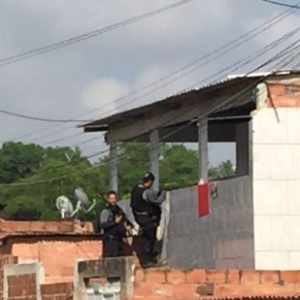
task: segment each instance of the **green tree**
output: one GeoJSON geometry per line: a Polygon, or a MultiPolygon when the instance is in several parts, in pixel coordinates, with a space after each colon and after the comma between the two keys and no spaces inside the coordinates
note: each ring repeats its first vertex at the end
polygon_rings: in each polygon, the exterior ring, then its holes
{"type": "MultiPolygon", "coordinates": [[[[101,186],[105,181],[107,177],[107,173],[103,167],[99,166],[93,166],[90,161],[83,157],[78,149],[73,150],[67,147],[61,148],[48,148],[44,149],[39,146],[41,150],[38,157],[35,151],[30,152],[31,149],[35,150],[35,146],[30,148],[21,143],[12,143],[12,148],[17,147],[19,151],[10,152],[10,153],[5,152],[7,160],[13,162],[12,156],[18,162],[25,163],[24,154],[20,150],[25,148],[28,152],[25,154],[32,159],[30,161],[35,168],[31,167],[31,172],[26,176],[23,174],[19,175],[18,169],[11,168],[11,174],[15,179],[10,186],[1,188],[0,193],[0,202],[8,204],[5,210],[8,218],[21,219],[33,218],[46,219],[58,218],[59,214],[55,206],[55,200],[60,195],[67,195],[72,201],[74,189],[78,186],[83,187],[90,197],[99,199],[98,210],[103,202],[103,198],[100,191],[100,198],[98,191],[104,190],[105,186],[101,186]],[[38,182],[32,185],[31,182],[38,182]]],[[[0,174],[3,178],[5,173],[0,170],[0,174]]],[[[92,217],[97,213],[93,212],[88,217],[92,217]]]]}
{"type": "Polygon", "coordinates": [[[223,178],[232,177],[235,175],[235,171],[232,162],[229,160],[222,162],[219,166],[212,168],[209,171],[210,178],[218,179],[219,178],[223,178]]]}
{"type": "Polygon", "coordinates": [[[130,143],[120,143],[118,150],[118,154],[120,158],[118,164],[119,194],[121,198],[125,199],[129,197],[132,187],[139,182],[141,178],[145,172],[149,171],[149,146],[145,143],[132,142],[130,143]]]}
{"type": "Polygon", "coordinates": [[[198,173],[198,154],[196,150],[187,149],[183,144],[175,145],[165,145],[163,152],[162,158],[160,162],[160,184],[163,188],[168,189],[174,189],[185,186],[197,183],[198,173]]]}
{"type": "MultiPolygon", "coordinates": [[[[0,203],[7,203],[5,218],[18,219],[56,219],[60,217],[55,205],[56,198],[61,195],[65,195],[72,201],[75,187],[81,186],[85,190],[91,201],[93,198],[97,199],[97,207],[85,217],[92,220],[96,218],[105,203],[105,195],[109,187],[109,157],[104,157],[94,164],[84,157],[79,149],[74,150],[67,147],[44,148],[38,145],[9,142],[3,145],[0,151],[0,183],[9,185],[2,185],[0,191],[0,203]]],[[[174,189],[189,185],[196,184],[198,180],[198,152],[187,148],[180,144],[162,144],[161,148],[160,165],[160,187],[167,189],[174,189]]],[[[118,168],[119,190],[120,199],[128,199],[133,186],[138,183],[142,175],[149,170],[149,146],[145,143],[136,143],[121,143],[118,150],[119,159],[118,168]]],[[[211,178],[219,178],[232,176],[234,172],[231,161],[227,161],[209,171],[211,178]]]]}
{"type": "Polygon", "coordinates": [[[43,160],[44,149],[41,146],[33,144],[24,144],[20,142],[15,143],[13,142],[9,142],[3,144],[0,150],[0,183],[11,183],[21,178],[23,178],[32,174],[39,169],[43,160]]]}

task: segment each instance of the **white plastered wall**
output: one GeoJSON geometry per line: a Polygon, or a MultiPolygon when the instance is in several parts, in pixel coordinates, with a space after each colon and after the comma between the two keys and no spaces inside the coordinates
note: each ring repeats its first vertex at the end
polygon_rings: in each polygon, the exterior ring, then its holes
{"type": "Polygon", "coordinates": [[[253,116],[253,184],[254,218],[255,262],[255,268],[263,270],[274,270],[283,269],[287,270],[300,269],[300,108],[272,108],[260,107],[253,116]]]}

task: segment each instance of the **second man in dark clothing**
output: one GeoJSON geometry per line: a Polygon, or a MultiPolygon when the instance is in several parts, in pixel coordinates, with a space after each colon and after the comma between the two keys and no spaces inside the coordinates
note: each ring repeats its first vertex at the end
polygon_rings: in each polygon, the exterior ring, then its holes
{"type": "Polygon", "coordinates": [[[141,245],[140,262],[143,268],[155,266],[156,262],[155,256],[154,247],[156,240],[157,229],[160,223],[161,213],[161,205],[164,201],[166,196],[166,192],[164,191],[161,192],[152,190],[151,188],[155,179],[154,175],[150,172],[145,174],[143,178],[142,184],[136,186],[132,189],[131,196],[131,202],[130,204],[135,220],[140,227],[141,233],[141,245]]]}
{"type": "Polygon", "coordinates": [[[130,229],[131,225],[126,222],[126,216],[122,209],[117,205],[117,195],[115,191],[109,191],[107,194],[107,203],[105,207],[102,211],[100,217],[100,226],[103,231],[103,257],[115,257],[123,255],[123,249],[124,244],[123,240],[126,235],[126,230],[130,229]]]}

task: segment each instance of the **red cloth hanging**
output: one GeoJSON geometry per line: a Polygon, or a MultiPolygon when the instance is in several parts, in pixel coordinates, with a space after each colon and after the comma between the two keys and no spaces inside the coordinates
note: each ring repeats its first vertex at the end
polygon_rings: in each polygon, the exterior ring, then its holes
{"type": "Polygon", "coordinates": [[[199,217],[205,216],[205,215],[209,214],[210,204],[209,183],[200,184],[199,182],[198,187],[198,213],[199,217]]]}

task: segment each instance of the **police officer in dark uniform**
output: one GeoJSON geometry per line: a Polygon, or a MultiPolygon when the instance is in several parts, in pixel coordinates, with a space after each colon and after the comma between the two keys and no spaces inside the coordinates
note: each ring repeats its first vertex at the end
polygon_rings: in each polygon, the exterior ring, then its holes
{"type": "Polygon", "coordinates": [[[160,223],[161,213],[161,204],[165,201],[166,191],[158,192],[160,191],[155,191],[151,188],[155,179],[154,175],[150,172],[145,174],[143,178],[142,183],[136,186],[132,189],[131,196],[131,202],[130,204],[135,220],[140,227],[141,233],[141,247],[140,260],[141,266],[145,268],[155,266],[156,262],[154,248],[156,240],[157,229],[160,223]]]}
{"type": "Polygon", "coordinates": [[[100,217],[100,226],[103,231],[103,257],[114,257],[123,256],[124,244],[123,240],[126,235],[126,230],[130,230],[131,226],[132,225],[128,224],[126,216],[124,212],[117,204],[117,195],[115,191],[109,191],[106,196],[107,196],[107,203],[105,207],[102,211],[100,217]]]}

